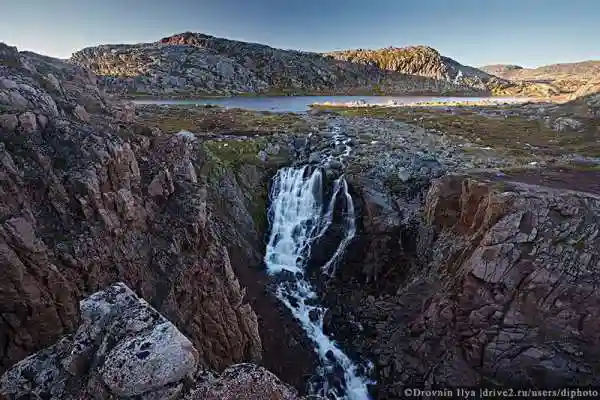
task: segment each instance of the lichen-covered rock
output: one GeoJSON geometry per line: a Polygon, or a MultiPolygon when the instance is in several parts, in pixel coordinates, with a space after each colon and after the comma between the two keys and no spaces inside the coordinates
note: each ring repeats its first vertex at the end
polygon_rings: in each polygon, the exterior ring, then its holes
{"type": "Polygon", "coordinates": [[[35,114],[32,112],[26,112],[18,116],[18,118],[20,127],[24,133],[30,133],[35,130],[37,129],[37,120],[35,114]]]}
{"type": "Polygon", "coordinates": [[[113,393],[125,396],[131,396],[159,388],[180,380],[195,369],[197,361],[197,353],[190,341],[177,330],[172,324],[165,322],[153,327],[151,331],[120,342],[106,357],[101,373],[103,380],[113,393]]]}
{"type": "Polygon", "coordinates": [[[198,367],[198,353],[190,341],[174,326],[143,300],[139,298],[124,284],[118,283],[85,299],[80,302],[81,322],[75,334],[63,337],[55,344],[19,362],[0,377],[0,397],[12,400],[30,398],[53,400],[75,400],[91,398],[100,400],[137,398],[145,400],[230,400],[257,399],[290,400],[297,399],[296,392],[264,368],[249,364],[236,365],[227,369],[220,376],[198,367]]]}
{"type": "Polygon", "coordinates": [[[76,399],[93,394],[95,398],[110,398],[111,394],[119,396],[130,396],[152,392],[183,381],[186,377],[194,375],[198,362],[198,354],[190,341],[169,322],[143,300],[138,298],[126,285],[120,283],[94,294],[80,303],[82,321],[75,335],[65,337],[56,344],[18,363],[0,378],[0,392],[12,399],[27,395],[55,399],[76,399]],[[97,386],[98,380],[104,384],[97,386]]]}
{"type": "Polygon", "coordinates": [[[193,389],[185,398],[185,400],[256,400],[260,399],[279,400],[293,400],[298,399],[296,392],[290,387],[282,382],[274,375],[262,367],[250,364],[239,364],[226,369],[218,378],[202,382],[193,389]]]}

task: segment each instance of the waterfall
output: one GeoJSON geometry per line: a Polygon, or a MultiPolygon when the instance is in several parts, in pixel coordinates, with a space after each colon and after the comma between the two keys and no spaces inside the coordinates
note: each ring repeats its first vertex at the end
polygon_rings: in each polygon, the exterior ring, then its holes
{"type": "Polygon", "coordinates": [[[323,330],[323,319],[326,309],[318,304],[319,299],[309,280],[308,271],[312,245],[324,237],[334,221],[336,203],[344,203],[342,222],[344,235],[340,240],[332,257],[320,269],[326,275],[333,275],[337,264],[356,232],[354,203],[344,176],[339,177],[334,183],[331,197],[325,202],[323,170],[306,166],[301,168],[284,168],[278,171],[273,181],[269,214],[271,233],[266,249],[265,262],[269,275],[281,275],[285,278],[277,286],[276,295],[290,310],[313,342],[321,363],[318,373],[321,382],[309,388],[310,394],[319,395],[332,400],[362,400],[369,399],[367,387],[369,380],[361,374],[361,367],[352,361],[323,330]]]}

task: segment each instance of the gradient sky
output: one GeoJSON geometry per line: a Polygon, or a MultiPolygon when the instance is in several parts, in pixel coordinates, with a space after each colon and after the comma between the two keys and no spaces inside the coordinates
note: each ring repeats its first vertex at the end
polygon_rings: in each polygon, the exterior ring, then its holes
{"type": "Polygon", "coordinates": [[[477,66],[499,63],[510,63],[530,67],[559,62],[572,62],[600,58],[600,0],[291,0],[23,0],[0,0],[0,41],[28,50],[65,59],[74,51],[97,44],[151,42],[172,34],[187,31],[200,32],[220,37],[262,43],[281,48],[289,48],[320,52],[350,48],[374,48],[426,44],[464,64],[477,66]]]}

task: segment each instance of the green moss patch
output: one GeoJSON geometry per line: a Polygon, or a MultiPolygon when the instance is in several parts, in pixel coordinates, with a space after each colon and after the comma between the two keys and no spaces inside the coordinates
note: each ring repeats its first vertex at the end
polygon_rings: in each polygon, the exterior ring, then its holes
{"type": "Polygon", "coordinates": [[[175,133],[183,130],[187,130],[200,134],[205,133],[239,135],[269,135],[279,132],[295,132],[299,133],[309,131],[310,127],[308,123],[298,115],[290,113],[280,113],[260,112],[237,109],[226,109],[218,107],[174,106],[167,107],[141,106],[138,114],[141,120],[149,126],[157,127],[167,133],[175,133]]]}

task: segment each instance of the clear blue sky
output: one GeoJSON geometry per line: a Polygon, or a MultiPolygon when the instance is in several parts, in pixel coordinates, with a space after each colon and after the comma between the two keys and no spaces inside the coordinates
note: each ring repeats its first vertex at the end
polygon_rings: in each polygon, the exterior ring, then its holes
{"type": "Polygon", "coordinates": [[[187,31],[200,32],[220,37],[264,43],[275,47],[319,51],[326,51],[350,48],[376,48],[422,44],[429,45],[465,64],[478,66],[495,63],[512,63],[530,67],[552,63],[600,59],[600,0],[304,0],[40,0],[0,0],[0,41],[28,50],[66,59],[74,51],[88,46],[106,43],[132,43],[154,41],[172,34],[187,31]]]}

